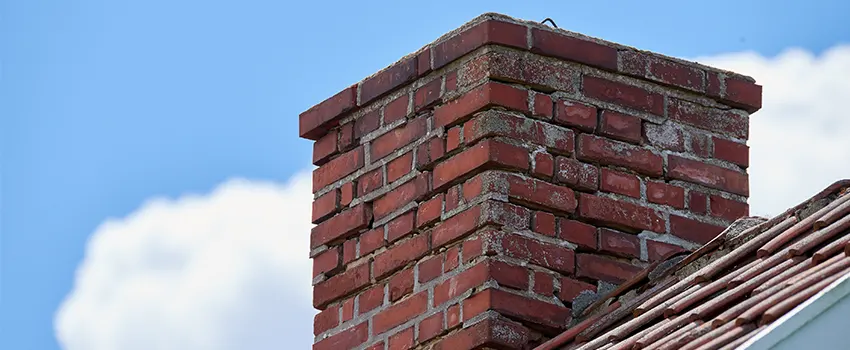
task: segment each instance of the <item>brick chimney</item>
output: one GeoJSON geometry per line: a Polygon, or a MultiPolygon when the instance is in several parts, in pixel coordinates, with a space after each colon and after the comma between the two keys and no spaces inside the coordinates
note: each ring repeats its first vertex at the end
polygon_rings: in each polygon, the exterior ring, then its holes
{"type": "Polygon", "coordinates": [[[313,208],[310,254],[314,262],[314,307],[322,311],[314,319],[315,349],[474,349],[487,347],[525,350],[569,328],[575,315],[601,295],[663,257],[693,249],[709,241],[735,219],[748,214],[748,115],[761,107],[761,88],[751,78],[496,14],[485,14],[372,76],[344,90],[300,115],[300,135],[314,143],[313,208]]]}

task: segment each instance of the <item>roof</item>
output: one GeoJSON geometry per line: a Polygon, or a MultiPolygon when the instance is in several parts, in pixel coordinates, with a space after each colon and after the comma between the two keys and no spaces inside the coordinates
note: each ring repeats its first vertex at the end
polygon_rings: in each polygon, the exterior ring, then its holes
{"type": "Polygon", "coordinates": [[[749,218],[737,221],[709,243],[690,254],[673,256],[654,264],[586,309],[578,323],[559,336],[540,346],[537,350],[564,349],[718,349],[735,348],[843,276],[850,274],[850,179],[837,182],[808,200],[771,219],[749,218]]]}

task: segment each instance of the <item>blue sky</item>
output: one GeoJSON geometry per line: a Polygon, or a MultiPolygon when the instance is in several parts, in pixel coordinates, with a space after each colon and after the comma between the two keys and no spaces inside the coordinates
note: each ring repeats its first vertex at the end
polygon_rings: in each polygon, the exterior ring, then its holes
{"type": "Polygon", "coordinates": [[[536,21],[550,16],[562,28],[673,56],[696,57],[751,50],[769,58],[792,46],[818,54],[837,44],[850,42],[850,26],[845,18],[850,9],[847,1],[800,1],[779,6],[772,1],[714,1],[709,5],[678,1],[522,1],[334,2],[322,1],[292,2],[264,0],[221,1],[0,0],[0,209],[0,274],[0,349],[59,349],[52,324],[57,307],[71,287],[89,235],[106,219],[127,216],[151,196],[205,193],[232,176],[282,182],[310,165],[311,143],[297,138],[298,113],[482,13],[493,11],[536,21]]]}

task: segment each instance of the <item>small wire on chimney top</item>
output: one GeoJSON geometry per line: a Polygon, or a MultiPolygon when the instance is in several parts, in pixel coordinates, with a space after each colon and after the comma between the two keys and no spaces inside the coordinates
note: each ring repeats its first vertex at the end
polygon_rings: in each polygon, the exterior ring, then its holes
{"type": "Polygon", "coordinates": [[[554,28],[558,28],[558,27],[555,23],[551,18],[545,18],[544,20],[539,23],[544,24],[547,22],[547,21],[551,23],[551,24],[554,28]]]}

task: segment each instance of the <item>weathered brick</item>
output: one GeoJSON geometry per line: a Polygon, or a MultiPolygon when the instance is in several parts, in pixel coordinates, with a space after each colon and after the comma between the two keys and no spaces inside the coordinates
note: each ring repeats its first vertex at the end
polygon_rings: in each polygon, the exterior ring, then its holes
{"type": "Polygon", "coordinates": [[[707,73],[706,92],[709,96],[717,98],[721,96],[723,92],[721,82],[721,75],[726,75],[721,73],[709,71],[707,73]]]}
{"type": "Polygon", "coordinates": [[[574,192],[570,188],[553,185],[547,182],[531,178],[525,178],[515,175],[508,175],[509,191],[510,196],[524,202],[568,213],[572,213],[575,209],[577,205],[574,192]]]}
{"type": "Polygon", "coordinates": [[[730,77],[725,80],[725,101],[731,102],[733,106],[742,108],[752,113],[760,109],[762,105],[762,86],[737,78],[730,77]]]}
{"type": "Polygon", "coordinates": [[[405,94],[388,103],[384,108],[384,124],[390,124],[398,120],[403,119],[408,115],[408,110],[410,98],[409,94],[405,94]]]}
{"type": "Polygon", "coordinates": [[[540,177],[547,178],[551,178],[554,173],[554,159],[552,155],[548,153],[543,152],[539,152],[534,154],[534,162],[532,172],[533,175],[540,177]]]}
{"type": "Polygon", "coordinates": [[[534,115],[544,117],[544,119],[551,119],[554,115],[554,107],[553,102],[550,96],[545,94],[538,93],[534,95],[533,105],[534,107],[534,115]]]}
{"type": "Polygon", "coordinates": [[[318,313],[314,317],[314,335],[317,335],[331,329],[336,327],[340,324],[339,317],[339,309],[336,307],[331,307],[318,313]]]}
{"type": "Polygon", "coordinates": [[[390,278],[388,284],[388,299],[391,303],[396,301],[409,294],[413,291],[414,283],[414,273],[412,268],[408,268],[397,273],[390,278]]]}
{"type": "Polygon", "coordinates": [[[523,267],[513,265],[499,261],[489,261],[488,264],[489,272],[492,278],[501,286],[522,290],[527,290],[529,286],[529,270],[523,267]]]}
{"type": "Polygon", "coordinates": [[[646,240],[647,252],[647,256],[650,262],[654,262],[662,260],[667,258],[674,254],[675,254],[687,251],[685,249],[679,246],[663,242],[656,241],[652,240],[646,240]]]}
{"type": "Polygon", "coordinates": [[[438,277],[442,274],[442,255],[436,255],[421,262],[417,265],[418,271],[418,283],[425,283],[430,281],[438,277]]]}
{"type": "Polygon", "coordinates": [[[313,193],[329,185],[358,170],[364,166],[364,156],[363,147],[361,146],[338,156],[325,164],[319,167],[313,171],[313,193]]]}
{"type": "Polygon", "coordinates": [[[684,189],[681,187],[661,182],[651,181],[646,182],[646,197],[649,202],[659,204],[668,205],[678,209],[683,209],[685,204],[684,199],[684,189]]]}
{"type": "Polygon", "coordinates": [[[409,152],[391,161],[387,165],[387,180],[389,184],[408,174],[412,171],[413,152],[409,152]]]}
{"type": "Polygon", "coordinates": [[[442,80],[438,78],[433,80],[430,82],[417,89],[414,94],[414,112],[420,111],[424,108],[428,107],[439,101],[441,96],[442,80]]]}
{"type": "Polygon", "coordinates": [[[677,215],[671,213],[670,218],[670,233],[685,240],[701,244],[705,244],[723,231],[725,227],[702,222],[677,215]]]}
{"type": "Polygon", "coordinates": [[[554,117],[554,121],[567,126],[574,127],[580,130],[591,133],[595,131],[597,126],[597,111],[596,107],[573,101],[562,100],[555,103],[556,107],[556,112],[554,117]]]}
{"type": "Polygon", "coordinates": [[[459,304],[455,304],[450,306],[446,310],[446,321],[447,329],[451,329],[460,325],[460,323],[462,320],[460,316],[460,309],[459,304]]]}
{"type": "Polygon", "coordinates": [[[715,195],[710,195],[709,204],[710,202],[711,215],[729,221],[733,221],[743,217],[749,216],[749,208],[748,204],[728,199],[715,195]]]}
{"type": "Polygon", "coordinates": [[[681,87],[700,92],[704,91],[705,72],[698,68],[686,65],[670,60],[655,57],[651,57],[648,61],[648,72],[647,77],[653,80],[659,81],[667,84],[681,87]]]}
{"type": "Polygon", "coordinates": [[[441,137],[435,137],[416,147],[416,169],[423,170],[430,169],[435,162],[445,154],[445,139],[441,137]]]}
{"type": "Polygon", "coordinates": [[[599,228],[599,250],[612,255],[630,258],[636,258],[640,257],[640,240],[637,236],[609,229],[605,228],[599,228]]]}
{"type": "Polygon", "coordinates": [[[311,222],[315,224],[321,221],[336,211],[339,207],[338,202],[339,194],[339,190],[333,190],[317,198],[312,203],[312,218],[311,222]]]}
{"type": "Polygon", "coordinates": [[[637,198],[641,198],[641,181],[637,176],[612,170],[605,168],[601,169],[600,188],[602,191],[615,193],[637,198]]]}
{"type": "Polygon", "coordinates": [[[746,139],[748,136],[749,127],[748,118],[733,111],[726,111],[702,106],[695,103],[674,98],[670,98],[667,109],[669,118],[687,124],[695,126],[699,128],[711,131],[726,133],[733,136],[746,139]]]}
{"type": "Polygon", "coordinates": [[[516,146],[501,142],[492,140],[484,140],[477,144],[468,148],[462,152],[436,165],[433,174],[433,187],[436,191],[449,183],[479,170],[483,170],[495,166],[506,167],[521,170],[527,170],[529,167],[529,153],[524,149],[516,146]]]}
{"type": "Polygon", "coordinates": [[[359,308],[359,312],[361,315],[377,308],[383,304],[384,298],[384,284],[379,284],[368,289],[361,293],[358,297],[359,308]]]}
{"type": "Polygon", "coordinates": [[[363,81],[360,85],[360,94],[359,105],[362,106],[377,98],[415,79],[418,75],[417,68],[418,63],[416,57],[411,57],[398,62],[363,81]]]}
{"type": "Polygon", "coordinates": [[[570,309],[564,307],[496,289],[488,289],[471,296],[464,304],[464,320],[468,319],[487,310],[492,310],[509,317],[516,318],[529,322],[556,329],[562,329],[566,327],[571,319],[570,309]]]}
{"type": "Polygon", "coordinates": [[[372,216],[372,210],[367,204],[361,204],[353,208],[344,211],[336,215],[312,228],[311,233],[311,249],[338,239],[345,238],[350,234],[365,227],[371,222],[372,216]]]}
{"type": "Polygon", "coordinates": [[[480,139],[489,137],[502,136],[525,142],[532,142],[546,147],[558,153],[565,154],[571,154],[574,149],[574,134],[571,130],[537,120],[509,114],[499,111],[492,110],[480,113],[464,125],[464,141],[470,144],[480,139]]]}
{"type": "Polygon", "coordinates": [[[445,92],[448,93],[456,91],[458,86],[457,72],[456,70],[450,72],[446,74],[445,83],[445,92]]]}
{"type": "Polygon", "coordinates": [[[445,207],[445,212],[449,212],[454,210],[460,205],[461,201],[461,185],[460,184],[451,187],[450,186],[446,192],[445,207]]]}
{"type": "Polygon", "coordinates": [[[413,232],[415,224],[415,211],[410,211],[406,213],[398,216],[387,223],[387,238],[389,242],[393,242],[404,237],[413,232]]]}
{"type": "Polygon", "coordinates": [[[427,131],[426,119],[421,117],[409,121],[405,124],[392,130],[372,141],[371,146],[371,161],[374,162],[398,150],[423,137],[427,131]]]}
{"type": "Polygon", "coordinates": [[[428,291],[423,291],[412,296],[387,308],[383,311],[372,317],[372,330],[373,334],[380,334],[402,324],[426,311],[428,306],[428,291]]]}
{"type": "Polygon", "coordinates": [[[640,268],[629,264],[601,256],[590,254],[576,254],[576,261],[577,269],[576,276],[597,279],[617,284],[624,282],[630,279],[640,271],[640,268]]]}
{"type": "Polygon", "coordinates": [[[580,134],[578,140],[577,159],[584,161],[597,162],[607,165],[623,166],[641,173],[652,176],[660,176],[663,172],[663,160],[661,156],[655,152],[648,149],[642,148],[629,144],[604,138],[586,134],[580,134]]]}
{"type": "Polygon", "coordinates": [[[337,144],[338,131],[333,130],[323,136],[313,144],[313,159],[312,157],[313,164],[318,166],[323,164],[333,155],[338,151],[337,144]]]}
{"type": "Polygon", "coordinates": [[[567,36],[562,34],[536,28],[532,28],[532,44],[531,51],[543,55],[552,56],[609,70],[617,70],[617,49],[607,46],[591,41],[579,38],[567,36]]]}
{"type": "Polygon", "coordinates": [[[447,250],[445,254],[445,259],[443,272],[447,273],[453,270],[459,266],[460,249],[460,245],[455,245],[447,250]]]}
{"type": "Polygon", "coordinates": [[[470,268],[438,284],[434,289],[434,306],[437,307],[452,299],[461,295],[473,288],[480,286],[491,278],[490,271],[485,261],[477,264],[470,268]]]}
{"type": "Polygon", "coordinates": [[[428,175],[424,173],[410,180],[379,197],[373,203],[373,212],[375,219],[380,219],[395,211],[413,201],[419,200],[424,195],[428,192],[428,175]]]}
{"type": "Polygon", "coordinates": [[[437,128],[451,125],[461,121],[474,113],[491,106],[500,106],[509,109],[524,112],[528,112],[528,92],[524,90],[511,86],[494,82],[489,82],[467,92],[463,95],[436,108],[434,112],[434,123],[437,128]]]}
{"type": "Polygon", "coordinates": [[[358,197],[361,197],[383,186],[384,182],[384,178],[382,169],[378,168],[363,175],[357,179],[358,197]]]}
{"type": "Polygon", "coordinates": [[[440,68],[460,57],[486,44],[496,44],[519,48],[527,48],[527,28],[520,25],[494,20],[489,20],[480,23],[463,31],[457,35],[450,38],[438,44],[433,47],[433,65],[434,69],[440,68]]]}
{"type": "Polygon", "coordinates": [[[664,149],[680,152],[685,151],[685,141],[684,132],[682,126],[666,120],[663,124],[654,124],[646,122],[643,127],[645,140],[651,145],[664,149]]]}
{"type": "Polygon", "coordinates": [[[430,47],[426,47],[420,51],[416,56],[417,64],[417,71],[420,76],[422,76],[432,71],[431,67],[432,51],[430,47]]]}
{"type": "Polygon", "coordinates": [[[707,135],[702,133],[697,132],[695,133],[689,133],[691,136],[691,140],[690,147],[692,152],[699,157],[708,158],[712,156],[712,142],[711,137],[707,135]]]}
{"type": "Polygon", "coordinates": [[[529,343],[530,331],[519,324],[498,318],[489,317],[479,322],[450,334],[434,344],[433,350],[476,349],[488,348],[503,349],[521,349],[529,343]]]}
{"type": "Polygon", "coordinates": [[[368,322],[363,322],[318,342],[313,345],[313,350],[325,350],[348,349],[354,348],[366,342],[369,336],[369,331],[368,322]]]}
{"type": "Polygon", "coordinates": [[[525,261],[563,273],[567,274],[571,274],[575,271],[574,256],[574,252],[569,248],[533,240],[519,235],[511,234],[502,238],[501,247],[505,255],[525,261]]]}
{"type": "Polygon", "coordinates": [[[315,285],[313,291],[313,304],[315,308],[322,309],[330,302],[354,292],[363,287],[368,285],[370,281],[369,264],[362,264],[354,267],[350,267],[345,271],[315,285]]]}
{"type": "Polygon", "coordinates": [[[593,250],[597,250],[597,228],[591,225],[577,221],[561,218],[559,224],[559,230],[558,237],[576,244],[581,248],[593,250]]]}
{"type": "Polygon", "coordinates": [[[442,334],[444,329],[443,324],[443,320],[444,316],[443,311],[435,314],[424,319],[418,323],[418,341],[421,343],[426,342],[442,334]]]}
{"type": "Polygon", "coordinates": [[[342,311],[341,316],[342,316],[341,321],[343,323],[353,319],[354,313],[354,298],[349,298],[344,301],[341,308],[342,311]]]}
{"type": "Polygon", "coordinates": [[[534,213],[533,224],[533,230],[538,233],[549,236],[554,237],[556,233],[555,231],[556,225],[556,219],[554,215],[550,213],[538,211],[534,213]]]}
{"type": "Polygon", "coordinates": [[[618,140],[635,143],[640,143],[642,139],[642,120],[637,117],[609,110],[605,110],[601,114],[599,134],[610,137],[618,140]]]}
{"type": "Polygon", "coordinates": [[[340,116],[356,107],[357,85],[348,88],[342,91],[322,102],[312,107],[299,115],[299,137],[315,140],[323,136],[327,131],[330,124],[340,116]]]}
{"type": "Polygon", "coordinates": [[[533,289],[534,293],[545,296],[552,296],[554,292],[554,281],[553,277],[549,274],[544,272],[536,271],[534,273],[534,282],[533,289]]]}
{"type": "Polygon", "coordinates": [[[429,249],[428,235],[424,234],[420,234],[405,241],[399,243],[385,251],[375,256],[373,263],[373,272],[376,279],[382,278],[413,261],[417,260],[426,254],[429,249]]]}
{"type": "Polygon", "coordinates": [[[486,76],[491,80],[520,82],[531,87],[536,90],[548,92],[555,91],[565,92],[571,94],[575,92],[575,81],[578,76],[578,72],[570,66],[536,56],[529,56],[509,51],[501,51],[485,54],[476,59],[477,62],[469,62],[479,70],[476,74],[471,74],[470,84],[486,76]]]}
{"type": "Polygon", "coordinates": [[[414,333],[414,327],[410,327],[390,336],[387,341],[388,345],[388,350],[406,350],[411,349],[415,346],[414,333]]]}
{"type": "Polygon", "coordinates": [[[662,95],[634,86],[595,77],[584,75],[582,84],[584,95],[588,97],[615,104],[640,111],[662,116],[664,115],[664,99],[662,95]]]}
{"type": "Polygon", "coordinates": [[[713,188],[745,196],[749,196],[749,186],[747,174],[698,161],[689,159],[673,155],[668,156],[668,170],[667,175],[669,178],[691,182],[713,188]]]}
{"type": "Polygon", "coordinates": [[[714,150],[714,157],[718,159],[728,161],[732,163],[747,168],[749,165],[749,148],[747,145],[716,137],[713,138],[714,150]]]}
{"type": "Polygon", "coordinates": [[[341,125],[338,132],[339,134],[338,147],[340,151],[344,151],[350,149],[356,145],[355,141],[356,141],[354,134],[354,122],[348,122],[348,123],[341,125]]]}
{"type": "Polygon", "coordinates": [[[462,135],[460,125],[455,127],[451,128],[447,131],[446,140],[446,152],[450,152],[459,147],[461,140],[462,135]]]}
{"type": "Polygon", "coordinates": [[[440,194],[422,203],[421,203],[417,209],[416,222],[416,227],[419,228],[430,224],[439,220],[441,216],[444,194],[440,194]]]}
{"type": "Polygon", "coordinates": [[[645,77],[647,69],[649,57],[646,54],[632,50],[618,50],[619,58],[619,72],[640,77],[645,77]]]}
{"type": "Polygon", "coordinates": [[[599,171],[594,165],[582,163],[574,159],[563,157],[556,157],[555,162],[555,181],[559,183],[565,184],[578,190],[591,191],[597,191],[599,184],[599,171]]]}
{"type": "Polygon", "coordinates": [[[635,229],[648,230],[656,232],[665,232],[665,221],[661,214],[655,210],[634,204],[613,199],[586,194],[581,194],[579,200],[579,216],[583,218],[623,227],[635,229]]]}
{"type": "Polygon", "coordinates": [[[360,139],[361,137],[370,133],[378,129],[380,125],[380,110],[374,110],[363,115],[358,118],[354,121],[353,137],[356,139],[360,139]]]}
{"type": "Polygon", "coordinates": [[[472,232],[479,227],[481,212],[481,206],[474,206],[445,220],[436,226],[432,232],[432,246],[436,248],[442,246],[466,235],[472,232]]]}
{"type": "Polygon", "coordinates": [[[562,300],[567,302],[571,302],[583,292],[588,291],[594,293],[598,290],[595,285],[571,278],[566,277],[562,277],[560,281],[561,283],[561,288],[558,297],[562,300]]]}
{"type": "Polygon", "coordinates": [[[699,192],[691,190],[689,193],[688,208],[690,211],[698,214],[702,214],[707,213],[708,203],[708,198],[706,194],[699,192]]]}
{"type": "Polygon", "coordinates": [[[313,258],[313,276],[314,278],[320,274],[335,270],[336,269],[341,266],[340,263],[340,254],[339,247],[334,247],[323,252],[313,258]]]}
{"type": "Polygon", "coordinates": [[[342,265],[346,265],[357,258],[357,254],[356,250],[357,246],[357,240],[354,238],[346,240],[343,244],[343,254],[342,265]]]}
{"type": "Polygon", "coordinates": [[[385,231],[383,226],[378,228],[368,231],[364,233],[360,236],[360,255],[365,256],[386,245],[386,240],[384,239],[384,235],[385,231]]]}

